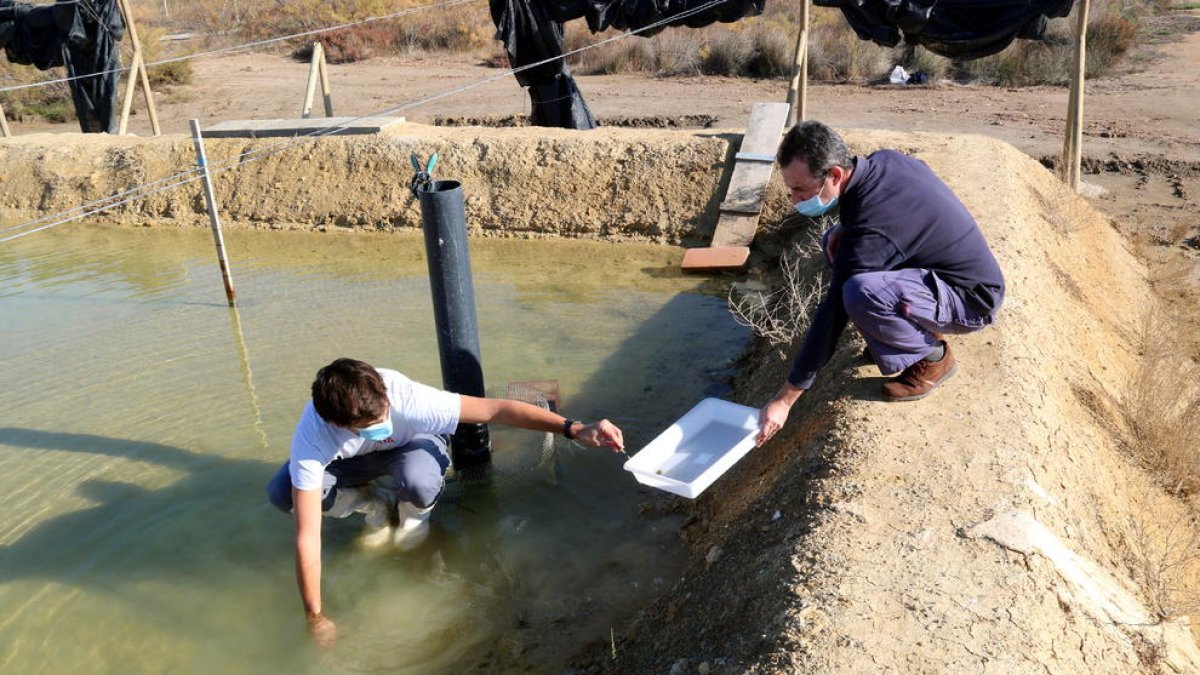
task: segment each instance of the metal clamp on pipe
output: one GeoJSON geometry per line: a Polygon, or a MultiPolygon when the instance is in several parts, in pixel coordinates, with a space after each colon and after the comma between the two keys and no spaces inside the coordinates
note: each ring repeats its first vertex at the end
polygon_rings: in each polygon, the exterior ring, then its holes
{"type": "Polygon", "coordinates": [[[410,161],[415,173],[410,183],[410,190],[414,197],[418,197],[419,192],[426,189],[432,180],[432,172],[438,160],[438,154],[433,152],[428,162],[423,169],[416,153],[410,155],[410,161]]]}

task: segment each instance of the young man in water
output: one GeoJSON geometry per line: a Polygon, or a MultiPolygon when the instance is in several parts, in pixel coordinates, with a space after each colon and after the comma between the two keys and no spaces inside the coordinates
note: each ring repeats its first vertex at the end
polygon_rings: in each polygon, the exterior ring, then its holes
{"type": "Polygon", "coordinates": [[[623,450],[622,431],[606,419],[586,425],[528,403],[460,395],[416,383],[395,370],[377,369],[361,361],[342,358],[320,369],[312,386],[312,401],[305,407],[293,437],[289,459],[268,484],[268,498],[278,509],[294,513],[297,580],[311,636],[324,647],[336,641],[336,625],[324,614],[321,598],[321,516],[344,518],[355,512],[366,513],[368,546],[391,541],[400,548],[409,549],[423,541],[428,531],[428,516],[441,492],[450,461],[445,438],[460,424],[500,424],[560,434],[588,445],[623,450]],[[373,484],[381,477],[386,488],[373,484]]]}
{"type": "Polygon", "coordinates": [[[794,126],[784,137],[776,157],[796,210],[803,216],[818,217],[838,207],[841,222],[822,236],[822,248],[832,268],[829,288],[812,317],[811,325],[786,381],[760,412],[760,445],[782,428],[792,407],[830,358],[846,323],[852,321],[866,339],[869,355],[883,374],[900,373],[883,384],[882,398],[889,401],[921,400],[956,372],[957,363],[944,335],[973,332],[993,323],[1006,291],[1003,275],[982,233],[966,208],[924,162],[891,150],[881,150],[865,157],[851,157],[843,138],[826,125],[811,120],[794,126]]]}

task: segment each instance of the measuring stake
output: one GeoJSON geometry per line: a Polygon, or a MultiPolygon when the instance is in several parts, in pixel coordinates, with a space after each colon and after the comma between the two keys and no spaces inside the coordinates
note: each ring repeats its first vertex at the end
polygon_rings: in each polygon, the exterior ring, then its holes
{"type": "Polygon", "coordinates": [[[198,120],[191,118],[190,123],[198,165],[202,171],[204,192],[220,268],[227,298],[230,306],[235,306],[236,293],[233,287],[220,226],[215,195],[207,162],[201,133],[198,120]]]}

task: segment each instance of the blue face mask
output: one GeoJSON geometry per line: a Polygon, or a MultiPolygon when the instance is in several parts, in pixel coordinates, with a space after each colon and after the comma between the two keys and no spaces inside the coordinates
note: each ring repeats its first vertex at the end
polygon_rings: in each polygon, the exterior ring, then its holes
{"type": "Polygon", "coordinates": [[[382,441],[390,437],[393,432],[393,426],[390,417],[387,420],[367,427],[355,430],[358,436],[370,441],[382,441]]]}
{"type": "Polygon", "coordinates": [[[810,217],[818,217],[825,214],[838,204],[838,198],[836,195],[828,202],[822,202],[820,199],[820,191],[812,197],[794,204],[794,208],[800,215],[810,217]]]}

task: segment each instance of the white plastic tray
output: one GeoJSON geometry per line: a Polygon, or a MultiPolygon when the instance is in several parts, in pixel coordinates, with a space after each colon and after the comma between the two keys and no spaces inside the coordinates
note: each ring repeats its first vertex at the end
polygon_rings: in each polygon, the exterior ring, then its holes
{"type": "Polygon", "coordinates": [[[695,498],[754,447],[754,440],[759,428],[759,410],[714,398],[705,398],[623,464],[640,483],[690,498],[695,498]]]}

